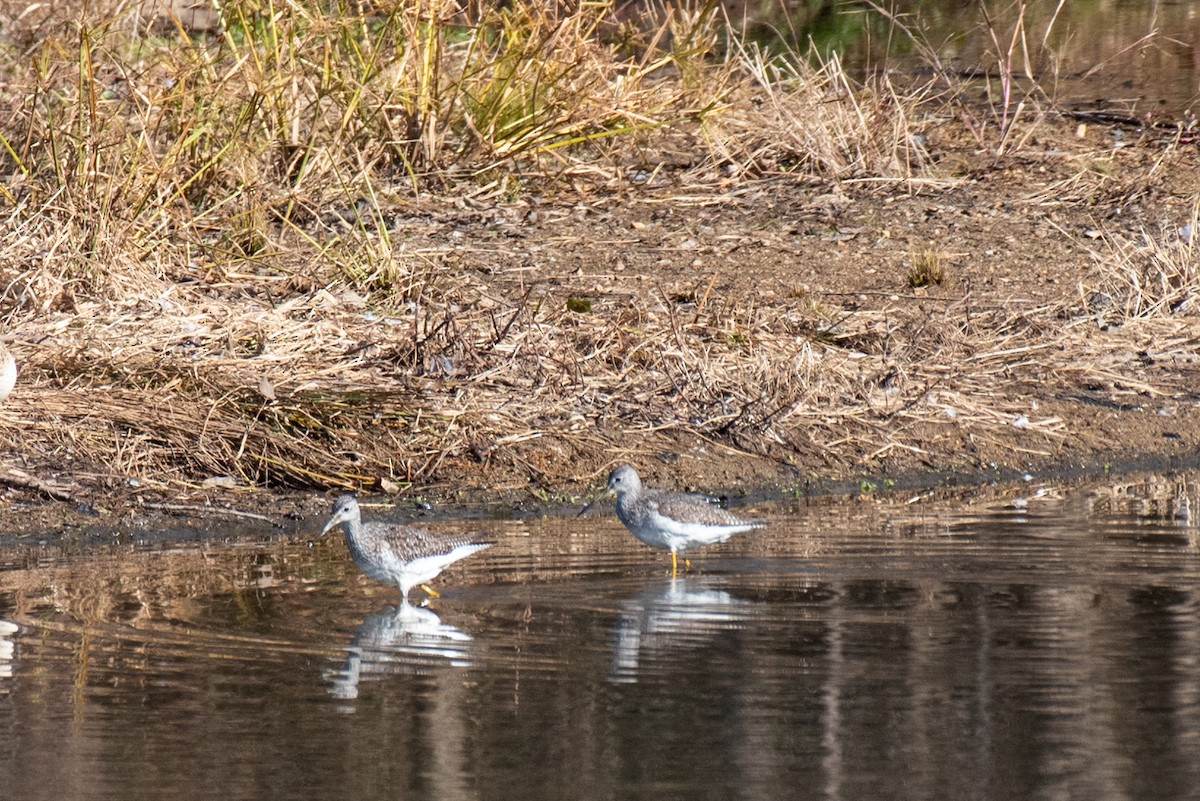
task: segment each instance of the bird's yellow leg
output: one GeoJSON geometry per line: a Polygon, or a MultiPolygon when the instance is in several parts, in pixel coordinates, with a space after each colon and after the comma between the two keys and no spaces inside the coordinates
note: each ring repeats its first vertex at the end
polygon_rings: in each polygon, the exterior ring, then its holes
{"type": "Polygon", "coordinates": [[[689,570],[692,568],[692,564],[690,560],[685,556],[684,558],[684,562],[685,570],[689,570]]]}
{"type": "Polygon", "coordinates": [[[435,590],[426,584],[421,584],[420,587],[429,597],[436,598],[440,597],[440,593],[435,590]]]}
{"type": "Polygon", "coordinates": [[[676,552],[672,551],[671,554],[671,576],[674,577],[677,575],[677,556],[676,552]]]}

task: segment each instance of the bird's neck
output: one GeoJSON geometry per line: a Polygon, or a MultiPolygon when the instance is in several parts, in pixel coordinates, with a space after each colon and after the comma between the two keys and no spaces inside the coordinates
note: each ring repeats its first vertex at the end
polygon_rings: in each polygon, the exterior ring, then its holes
{"type": "Polygon", "coordinates": [[[362,532],[362,524],[360,518],[351,518],[343,522],[343,528],[345,536],[348,541],[353,540],[357,541],[360,537],[362,532]]]}

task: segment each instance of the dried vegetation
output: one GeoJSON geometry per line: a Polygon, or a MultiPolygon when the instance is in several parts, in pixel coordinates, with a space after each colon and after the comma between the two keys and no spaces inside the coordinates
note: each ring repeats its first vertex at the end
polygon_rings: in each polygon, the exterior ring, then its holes
{"type": "MultiPolygon", "coordinates": [[[[337,4],[234,2],[208,35],[147,26],[124,5],[37,6],[15,15],[0,47],[5,242],[0,247],[0,313],[22,367],[21,384],[0,419],[10,449],[78,476],[183,486],[221,475],[249,485],[386,487],[501,466],[487,481],[554,485],[591,478],[598,463],[662,442],[708,445],[818,468],[873,465],[899,454],[933,465],[938,437],[1050,455],[1067,435],[1061,418],[1032,411],[1025,387],[1124,374],[1083,329],[1097,326],[1089,297],[1108,297],[1123,326],[1177,322],[1178,300],[1197,290],[1192,245],[1107,238],[1089,296],[1038,303],[949,292],[935,304],[904,298],[870,307],[842,304],[814,292],[768,293],[729,280],[732,248],[709,247],[726,264],[640,282],[657,264],[611,242],[583,242],[593,272],[554,263],[560,227],[532,246],[524,238],[548,219],[588,219],[634,203],[689,208],[742,208],[782,179],[838,204],[842,185],[886,185],[903,194],[950,183],[932,165],[922,132],[943,106],[926,88],[852,83],[835,58],[813,66],[793,56],[768,56],[732,38],[712,5],[625,21],[606,3],[568,9],[545,3],[459,5],[429,0],[363,10],[337,4]]],[[[1003,137],[1011,144],[1020,120],[1005,118],[1003,137]]],[[[930,274],[913,287],[946,289],[930,274]]]]}

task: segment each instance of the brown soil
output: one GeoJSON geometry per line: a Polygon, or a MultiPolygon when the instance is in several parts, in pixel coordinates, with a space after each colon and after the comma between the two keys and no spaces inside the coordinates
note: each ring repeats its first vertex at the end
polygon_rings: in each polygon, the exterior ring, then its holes
{"type": "MultiPolygon", "coordinates": [[[[1110,238],[1174,230],[1192,219],[1200,186],[1195,146],[1152,131],[1125,130],[1116,149],[1114,129],[1047,118],[1014,156],[980,149],[952,122],[932,128],[928,147],[938,157],[937,178],[926,182],[814,182],[781,177],[685,185],[665,172],[646,185],[569,193],[529,186],[502,203],[429,198],[397,208],[395,225],[411,251],[452,248],[457,275],[467,276],[473,298],[497,298],[504,309],[530,302],[569,304],[582,320],[652,309],[682,327],[711,312],[752,359],[758,330],[838,352],[842,373],[862,363],[853,393],[782,393],[790,414],[748,403],[723,424],[712,411],[659,392],[607,404],[591,397],[598,387],[585,381],[565,406],[503,426],[477,429],[465,447],[445,450],[401,494],[456,504],[562,505],[598,489],[609,466],[622,459],[636,463],[649,483],[755,493],[819,491],[864,477],[877,485],[934,486],[1016,472],[1192,458],[1200,445],[1200,405],[1196,389],[1198,318],[1188,309],[1151,319],[1109,317],[1092,295],[1103,279],[1110,238]],[[946,272],[941,285],[910,287],[909,272],[918,259],[931,259],[946,272]]],[[[103,509],[102,520],[122,520],[145,503],[260,507],[259,490],[203,488],[203,470],[182,471],[169,482],[127,481],[138,473],[21,445],[20,425],[65,388],[44,362],[26,370],[4,413],[14,451],[7,460],[10,494],[2,503],[31,530],[95,520],[66,503],[26,506],[22,500],[45,496],[28,486],[42,480],[62,490],[61,497],[103,509]]],[[[466,390],[457,365],[440,375],[423,356],[419,369],[377,376],[428,399],[430,408],[454,404],[466,390]]],[[[270,517],[319,513],[328,494],[307,492],[281,499],[270,517]]],[[[362,303],[335,291],[342,322],[362,318],[362,303]]],[[[35,343],[18,332],[17,357],[36,364],[35,343]]],[[[328,460],[353,460],[352,447],[327,447],[328,460]]],[[[511,386],[513,395],[537,404],[537,387],[511,386]]],[[[348,439],[377,437],[378,429],[347,432],[348,439]]]]}

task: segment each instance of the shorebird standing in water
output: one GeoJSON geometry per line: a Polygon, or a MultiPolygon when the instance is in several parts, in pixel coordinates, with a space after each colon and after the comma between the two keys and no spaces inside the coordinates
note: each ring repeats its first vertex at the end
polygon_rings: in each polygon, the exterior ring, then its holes
{"type": "Polygon", "coordinates": [[[362,522],[359,503],[355,497],[347,494],[337,498],[333,506],[332,516],[321,531],[320,538],[338,525],[342,525],[347,546],[355,562],[366,575],[378,581],[399,585],[403,603],[408,603],[408,591],[418,585],[433,598],[439,594],[427,585],[450,564],[491,546],[492,542],[476,540],[467,535],[434,533],[424,529],[378,521],[362,522]]]}
{"type": "MultiPolygon", "coordinates": [[[[617,496],[616,510],[619,519],[638,539],[649,546],[670,551],[672,576],[677,572],[677,556],[692,548],[722,542],[737,533],[766,526],[766,520],[740,518],[732,513],[701,498],[683,493],[644,488],[638,474],[630,464],[620,464],[608,475],[607,488],[617,496]]],[[[690,564],[684,555],[685,568],[690,564]]],[[[580,514],[590,508],[590,504],[580,514]]]]}

